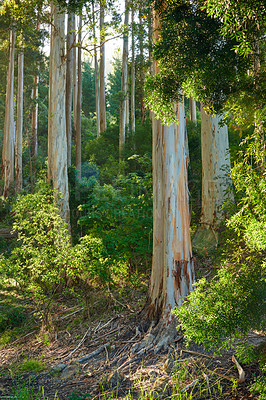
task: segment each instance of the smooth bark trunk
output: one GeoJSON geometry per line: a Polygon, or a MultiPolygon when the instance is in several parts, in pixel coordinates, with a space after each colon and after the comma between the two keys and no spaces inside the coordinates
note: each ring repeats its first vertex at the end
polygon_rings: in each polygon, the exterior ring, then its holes
{"type": "Polygon", "coordinates": [[[76,151],[76,167],[77,173],[79,178],[81,178],[81,117],[82,95],[82,56],[81,43],[82,37],[81,33],[82,27],[82,18],[80,15],[79,22],[79,31],[78,40],[80,45],[78,48],[78,79],[77,94],[76,125],[75,139],[76,151]]]}
{"type": "MultiPolygon", "coordinates": [[[[37,73],[34,77],[34,82],[32,92],[32,101],[33,107],[32,105],[31,126],[31,132],[30,149],[30,153],[31,157],[37,158],[36,157],[38,153],[38,94],[39,76],[37,73]]],[[[38,20],[36,28],[38,32],[40,29],[40,20],[39,22],[38,20]]]]}
{"type": "Polygon", "coordinates": [[[95,75],[95,92],[96,112],[96,121],[97,133],[97,137],[100,137],[100,112],[99,93],[99,85],[98,68],[97,49],[97,42],[95,27],[95,14],[94,3],[92,4],[93,24],[94,22],[93,28],[94,48],[94,55],[95,75]]]}
{"type": "Polygon", "coordinates": [[[99,92],[100,114],[100,131],[101,133],[105,131],[106,129],[106,113],[105,90],[105,45],[104,40],[105,42],[104,23],[104,7],[103,0],[101,0],[100,5],[100,38],[101,36],[100,45],[100,51],[99,74],[99,92]]]}
{"type": "Polygon", "coordinates": [[[133,135],[135,131],[135,45],[134,26],[134,10],[132,7],[132,11],[131,13],[132,19],[131,24],[132,22],[131,34],[132,42],[131,47],[132,45],[132,52],[131,71],[131,128],[133,135]]]}
{"type": "Polygon", "coordinates": [[[197,124],[197,120],[196,105],[196,101],[192,98],[190,98],[190,120],[196,124],[197,124]]]}
{"type": "Polygon", "coordinates": [[[127,32],[129,20],[128,0],[125,0],[125,14],[124,23],[125,31],[123,37],[123,50],[122,61],[121,84],[121,90],[123,97],[120,103],[120,118],[119,141],[119,154],[120,160],[123,156],[123,153],[125,142],[126,120],[127,104],[127,91],[128,69],[128,30],[127,32]]]}
{"type": "Polygon", "coordinates": [[[16,136],[15,159],[15,191],[17,194],[21,192],[22,188],[22,145],[23,123],[23,89],[24,83],[23,85],[24,77],[24,52],[25,51],[21,50],[18,56],[18,72],[17,95],[17,111],[16,132],[16,136]]]}
{"type": "Polygon", "coordinates": [[[38,152],[38,94],[39,76],[35,74],[34,79],[34,85],[32,91],[32,97],[33,107],[32,111],[31,132],[31,144],[30,142],[31,150],[31,157],[36,157],[38,152]]]}
{"type": "Polygon", "coordinates": [[[56,6],[52,2],[51,6],[52,20],[50,52],[49,92],[48,136],[48,180],[57,191],[62,194],[58,198],[59,205],[62,218],[69,222],[69,197],[67,167],[67,149],[66,128],[65,105],[66,75],[65,37],[65,14],[56,6]]]}
{"type": "Polygon", "coordinates": [[[230,175],[231,166],[230,161],[228,134],[228,130],[227,125],[220,125],[223,118],[218,115],[209,115],[205,112],[204,107],[201,107],[201,138],[202,160],[202,207],[201,224],[206,227],[213,227],[217,225],[221,219],[222,215],[222,207],[226,199],[232,199],[232,183],[230,175]]]}
{"type": "Polygon", "coordinates": [[[140,97],[141,117],[141,122],[144,123],[146,115],[146,112],[144,102],[144,84],[145,80],[144,67],[144,31],[143,27],[142,10],[141,6],[140,4],[139,13],[139,34],[140,54],[140,97]]]}
{"type": "Polygon", "coordinates": [[[67,160],[68,168],[71,164],[71,154],[72,132],[72,113],[73,91],[73,53],[74,31],[74,16],[72,13],[68,15],[67,38],[67,52],[66,75],[66,124],[67,146],[67,160]]]}
{"type": "Polygon", "coordinates": [[[14,146],[15,142],[14,133],[14,60],[15,52],[16,32],[14,28],[10,30],[10,45],[9,62],[7,78],[6,100],[5,111],[4,134],[3,144],[2,161],[2,174],[4,181],[4,189],[3,193],[4,197],[8,197],[12,185],[14,181],[14,146]]]}
{"type": "Polygon", "coordinates": [[[73,45],[73,78],[72,82],[73,86],[72,91],[73,89],[73,111],[74,129],[74,133],[76,130],[76,119],[77,99],[77,49],[76,44],[77,46],[76,34],[77,36],[76,29],[76,17],[77,16],[73,15],[73,28],[74,32],[73,45]]]}

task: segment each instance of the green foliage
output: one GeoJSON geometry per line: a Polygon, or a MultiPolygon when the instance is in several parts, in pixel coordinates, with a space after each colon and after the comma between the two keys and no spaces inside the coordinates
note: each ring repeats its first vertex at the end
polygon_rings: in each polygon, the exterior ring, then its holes
{"type": "Polygon", "coordinates": [[[152,218],[151,175],[147,174],[142,177],[133,173],[126,177],[122,176],[117,179],[114,186],[106,184],[102,186],[98,184],[95,185],[92,194],[89,198],[89,202],[81,208],[86,214],[80,218],[80,224],[91,234],[101,238],[108,251],[113,260],[118,260],[125,259],[131,265],[135,267],[151,256],[152,246],[151,242],[152,218]]]}
{"type": "Polygon", "coordinates": [[[107,110],[115,119],[116,123],[119,123],[120,115],[120,104],[121,98],[120,94],[121,90],[121,71],[122,65],[121,54],[118,53],[114,58],[112,62],[112,72],[108,74],[108,90],[106,100],[107,98],[107,110]]]}
{"type": "Polygon", "coordinates": [[[195,291],[189,295],[188,300],[176,313],[179,317],[182,326],[186,331],[185,335],[189,341],[193,340],[199,343],[203,343],[211,347],[223,346],[228,347],[238,337],[245,334],[251,329],[265,329],[265,323],[266,305],[265,301],[266,279],[266,260],[265,256],[266,242],[265,236],[266,214],[265,195],[266,187],[264,163],[264,143],[257,132],[249,138],[245,152],[240,153],[239,161],[235,163],[232,174],[237,192],[240,200],[237,206],[238,210],[228,221],[228,225],[231,229],[231,236],[227,246],[227,259],[215,278],[209,282],[205,279],[199,281],[196,285],[195,291]]]}
{"type": "Polygon", "coordinates": [[[263,317],[265,314],[265,308],[264,295],[266,287],[265,276],[266,270],[265,263],[258,265],[251,263],[241,264],[236,267],[231,260],[218,271],[218,275],[210,282],[205,279],[201,279],[195,286],[195,291],[188,296],[188,299],[180,309],[175,312],[178,316],[182,326],[185,330],[185,337],[190,341],[194,341],[197,343],[202,343],[209,347],[229,347],[235,339],[247,333],[251,328],[256,329],[261,329],[265,328],[265,321],[263,317]]]}
{"type": "Polygon", "coordinates": [[[19,365],[19,368],[20,372],[24,373],[27,372],[33,372],[37,373],[43,371],[45,367],[41,361],[34,359],[28,359],[23,362],[23,363],[19,365]]]}
{"type": "MultiPolygon", "coordinates": [[[[30,385],[30,382],[28,386],[25,385],[14,390],[13,395],[14,398],[18,400],[50,400],[45,395],[43,387],[40,387],[37,394],[35,394],[35,392],[34,387],[30,385]]],[[[58,399],[57,395],[55,395],[53,400],[57,400],[58,399]]]]}
{"type": "Polygon", "coordinates": [[[255,382],[251,385],[250,390],[252,394],[256,394],[259,395],[258,400],[266,400],[266,367],[264,364],[264,367],[262,369],[262,374],[260,377],[256,378],[255,382]]]}
{"type": "Polygon", "coordinates": [[[95,79],[94,75],[95,73],[89,61],[85,61],[83,65],[82,78],[82,109],[86,117],[90,117],[92,114],[93,116],[96,111],[95,87],[95,79]]]}
{"type": "Polygon", "coordinates": [[[13,208],[14,218],[13,230],[18,234],[18,246],[11,253],[10,257],[6,259],[1,258],[1,272],[9,278],[13,278],[25,295],[33,300],[38,310],[45,325],[49,326],[49,317],[51,302],[58,288],[63,284],[66,275],[65,268],[71,247],[66,225],[61,218],[55,200],[54,194],[52,190],[48,188],[46,184],[40,183],[38,189],[35,194],[22,195],[18,196],[13,208]]]}
{"type": "Polygon", "coordinates": [[[15,306],[8,304],[1,304],[0,302],[0,333],[5,331],[6,330],[11,328],[18,327],[25,321],[26,317],[25,312],[22,306],[15,306]]]}

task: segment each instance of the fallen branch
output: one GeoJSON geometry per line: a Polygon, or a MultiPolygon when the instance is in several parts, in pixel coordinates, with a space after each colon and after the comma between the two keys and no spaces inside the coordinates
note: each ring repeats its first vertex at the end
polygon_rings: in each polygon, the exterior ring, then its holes
{"type": "Polygon", "coordinates": [[[80,348],[84,341],[88,333],[89,333],[90,329],[88,329],[81,340],[77,347],[72,351],[71,352],[68,356],[63,359],[62,362],[66,361],[80,348]]]}
{"type": "Polygon", "coordinates": [[[103,345],[98,348],[98,349],[91,353],[87,355],[76,361],[78,363],[83,363],[91,359],[92,358],[93,358],[99,354],[103,351],[105,351],[105,350],[110,344],[111,343],[107,343],[103,345]]]}
{"type": "Polygon", "coordinates": [[[198,352],[194,351],[186,350],[187,349],[182,349],[182,352],[184,352],[200,356],[202,356],[213,359],[214,357],[198,352]]]}

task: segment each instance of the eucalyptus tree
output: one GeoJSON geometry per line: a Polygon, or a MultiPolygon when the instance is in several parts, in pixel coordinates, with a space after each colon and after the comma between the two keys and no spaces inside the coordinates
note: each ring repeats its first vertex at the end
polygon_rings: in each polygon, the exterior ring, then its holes
{"type": "Polygon", "coordinates": [[[105,9],[105,0],[100,0],[100,50],[99,73],[99,100],[100,122],[100,132],[102,132],[106,130],[106,111],[105,88],[105,25],[104,21],[105,9]]]}
{"type": "Polygon", "coordinates": [[[18,67],[17,90],[17,109],[16,132],[15,155],[15,192],[18,193],[22,190],[22,146],[23,124],[23,95],[24,83],[23,85],[24,79],[24,55],[23,42],[23,38],[21,35],[20,40],[21,48],[18,57],[18,67]]]}
{"type": "Polygon", "coordinates": [[[71,164],[71,155],[72,133],[72,116],[73,94],[73,60],[74,56],[73,52],[75,32],[74,21],[75,16],[72,12],[68,13],[67,32],[67,52],[66,75],[66,124],[67,146],[67,162],[69,167],[71,164]]]}
{"type": "Polygon", "coordinates": [[[9,60],[7,77],[6,98],[5,112],[4,133],[2,156],[2,174],[4,181],[4,189],[3,194],[6,198],[10,193],[11,187],[14,181],[14,148],[15,144],[14,117],[14,72],[15,54],[16,32],[15,28],[11,26],[10,33],[10,41],[9,60]]]}
{"type": "Polygon", "coordinates": [[[135,28],[134,21],[134,17],[135,13],[134,6],[132,6],[131,13],[131,129],[134,134],[135,130],[135,37],[134,32],[135,28]]]}
{"type": "Polygon", "coordinates": [[[128,36],[129,14],[129,4],[128,0],[125,0],[125,12],[124,23],[123,46],[122,62],[121,83],[121,95],[122,97],[120,103],[120,118],[119,141],[119,155],[121,159],[122,157],[125,143],[126,121],[126,117],[127,111],[126,107],[127,103],[128,71],[128,36]]]}
{"type": "MultiPolygon", "coordinates": [[[[172,340],[176,333],[172,312],[175,307],[180,307],[185,298],[192,289],[194,278],[194,271],[189,224],[189,205],[188,196],[187,173],[186,128],[183,96],[180,92],[177,104],[172,104],[172,109],[177,123],[169,121],[166,115],[162,115],[163,121],[153,116],[153,235],[153,251],[152,268],[149,295],[149,318],[154,321],[159,321],[157,337],[157,350],[166,345],[172,340]]],[[[159,39],[159,17],[155,14],[154,21],[154,37],[155,41],[159,39]]],[[[153,69],[155,75],[161,71],[155,61],[153,69]]]]}
{"type": "Polygon", "coordinates": [[[65,38],[65,14],[58,6],[51,2],[51,15],[52,19],[51,32],[50,57],[49,92],[49,103],[48,126],[48,180],[59,193],[58,199],[60,206],[60,211],[63,218],[69,223],[69,195],[67,169],[67,145],[66,128],[65,105],[66,69],[65,38]]]}

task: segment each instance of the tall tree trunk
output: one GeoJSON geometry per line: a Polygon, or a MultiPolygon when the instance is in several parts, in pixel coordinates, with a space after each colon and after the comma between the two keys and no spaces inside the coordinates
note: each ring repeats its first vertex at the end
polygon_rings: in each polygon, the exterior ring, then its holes
{"type": "Polygon", "coordinates": [[[82,94],[82,55],[81,46],[82,36],[81,32],[82,28],[82,16],[80,16],[79,19],[79,28],[78,41],[80,45],[79,44],[78,51],[78,79],[77,96],[76,123],[75,141],[76,149],[76,166],[78,177],[81,178],[81,116],[82,94]]]}
{"type": "Polygon", "coordinates": [[[178,103],[178,126],[173,125],[169,127],[162,125],[161,121],[153,119],[153,206],[154,214],[153,237],[153,258],[150,288],[150,317],[155,318],[162,318],[166,321],[171,320],[171,312],[174,307],[180,307],[187,294],[191,291],[194,278],[194,273],[189,226],[189,206],[187,176],[187,165],[185,131],[185,116],[183,103],[178,103]]]}
{"type": "Polygon", "coordinates": [[[53,188],[62,194],[58,198],[61,216],[69,223],[69,197],[67,167],[67,149],[66,128],[65,105],[66,73],[65,40],[65,14],[53,2],[51,5],[52,25],[51,32],[50,55],[49,90],[48,136],[48,181],[52,183],[53,188]]]}
{"type": "MultiPolygon", "coordinates": [[[[31,132],[30,149],[30,153],[31,157],[36,157],[38,152],[38,94],[39,76],[37,73],[34,77],[34,82],[32,92],[32,99],[33,107],[32,105],[31,126],[31,132]]],[[[36,28],[38,32],[40,29],[40,21],[38,20],[36,28]]]]}
{"type": "Polygon", "coordinates": [[[76,33],[76,17],[77,16],[73,15],[73,28],[74,32],[73,53],[73,78],[72,82],[73,86],[72,91],[73,89],[73,112],[74,128],[74,132],[76,132],[76,119],[77,99],[77,49],[76,44],[77,46],[76,33]]]}
{"type": "Polygon", "coordinates": [[[146,112],[144,102],[144,84],[145,80],[144,67],[144,31],[143,26],[142,9],[141,4],[140,2],[139,11],[139,34],[140,54],[140,96],[141,116],[141,122],[143,123],[144,121],[146,116],[146,112]]]}
{"type": "Polygon", "coordinates": [[[30,143],[31,151],[31,157],[36,157],[38,152],[38,94],[39,76],[35,74],[34,78],[34,82],[32,92],[32,99],[33,105],[31,121],[31,139],[30,143]]]}
{"type": "Polygon", "coordinates": [[[95,14],[94,3],[92,3],[93,24],[93,28],[94,48],[94,55],[95,75],[95,95],[96,109],[97,133],[97,137],[100,137],[100,112],[99,93],[99,88],[98,69],[97,50],[96,34],[95,25],[95,14]]]}
{"type": "Polygon", "coordinates": [[[131,15],[132,19],[131,23],[132,23],[131,31],[132,47],[132,52],[131,71],[131,128],[133,135],[135,131],[135,46],[134,27],[134,8],[132,7],[131,15]]]}
{"type": "MultiPolygon", "coordinates": [[[[149,317],[156,321],[160,321],[160,330],[157,336],[159,341],[158,347],[167,344],[176,333],[175,325],[172,321],[173,317],[171,313],[174,307],[180,307],[187,294],[191,291],[194,278],[194,270],[191,245],[189,223],[189,207],[187,177],[187,161],[186,150],[184,101],[174,106],[179,121],[178,125],[165,126],[153,116],[153,214],[153,257],[149,296],[150,301],[149,310],[149,317]]],[[[158,39],[159,21],[155,14],[154,21],[154,40],[158,39]]],[[[155,62],[153,68],[155,74],[159,72],[158,66],[155,62]]]]}
{"type": "Polygon", "coordinates": [[[126,118],[126,106],[127,90],[128,68],[128,27],[129,19],[128,0],[125,0],[125,12],[124,25],[125,29],[123,37],[123,49],[122,62],[121,85],[121,92],[123,93],[123,97],[120,103],[120,119],[119,140],[119,157],[122,159],[125,142],[126,118]]]}
{"type": "Polygon", "coordinates": [[[4,181],[4,190],[3,195],[7,198],[10,192],[11,186],[14,181],[14,58],[15,52],[16,32],[13,27],[10,31],[10,47],[9,62],[7,78],[6,100],[5,111],[4,134],[3,146],[2,159],[2,174],[4,181]]]}
{"type": "Polygon", "coordinates": [[[202,160],[202,208],[201,223],[206,226],[214,227],[220,220],[222,216],[222,206],[224,202],[228,197],[232,198],[232,194],[230,190],[232,187],[232,183],[230,175],[231,166],[230,161],[228,134],[227,125],[221,126],[222,116],[216,115],[208,115],[204,109],[204,107],[201,107],[201,138],[202,160]]]}
{"type": "Polygon", "coordinates": [[[101,36],[100,45],[100,52],[99,75],[99,92],[100,114],[100,132],[104,132],[106,129],[106,112],[105,91],[105,42],[104,44],[105,39],[105,35],[104,28],[105,28],[104,21],[104,12],[105,2],[104,0],[100,0],[100,38],[101,36]]]}
{"type": "Polygon", "coordinates": [[[201,105],[201,141],[202,163],[202,196],[201,227],[198,231],[193,240],[193,246],[200,252],[206,252],[215,248],[218,242],[218,238],[215,229],[220,221],[223,213],[222,209],[223,203],[227,200],[233,200],[232,190],[232,183],[230,175],[230,168],[231,170],[228,137],[228,130],[226,125],[221,126],[220,124],[222,117],[218,115],[208,115],[201,105]]]}
{"type": "Polygon", "coordinates": [[[66,75],[66,124],[67,146],[67,162],[68,168],[71,164],[71,154],[72,132],[72,111],[73,89],[73,53],[74,31],[74,13],[68,14],[67,37],[67,52],[66,75]]]}
{"type": "Polygon", "coordinates": [[[197,120],[196,107],[196,101],[192,98],[190,98],[190,120],[196,124],[197,124],[197,120]]]}
{"type": "Polygon", "coordinates": [[[19,52],[18,59],[18,72],[17,95],[17,113],[16,132],[16,136],[15,159],[15,191],[17,194],[21,192],[22,188],[22,145],[23,123],[23,92],[24,70],[24,53],[23,49],[19,52]]]}

